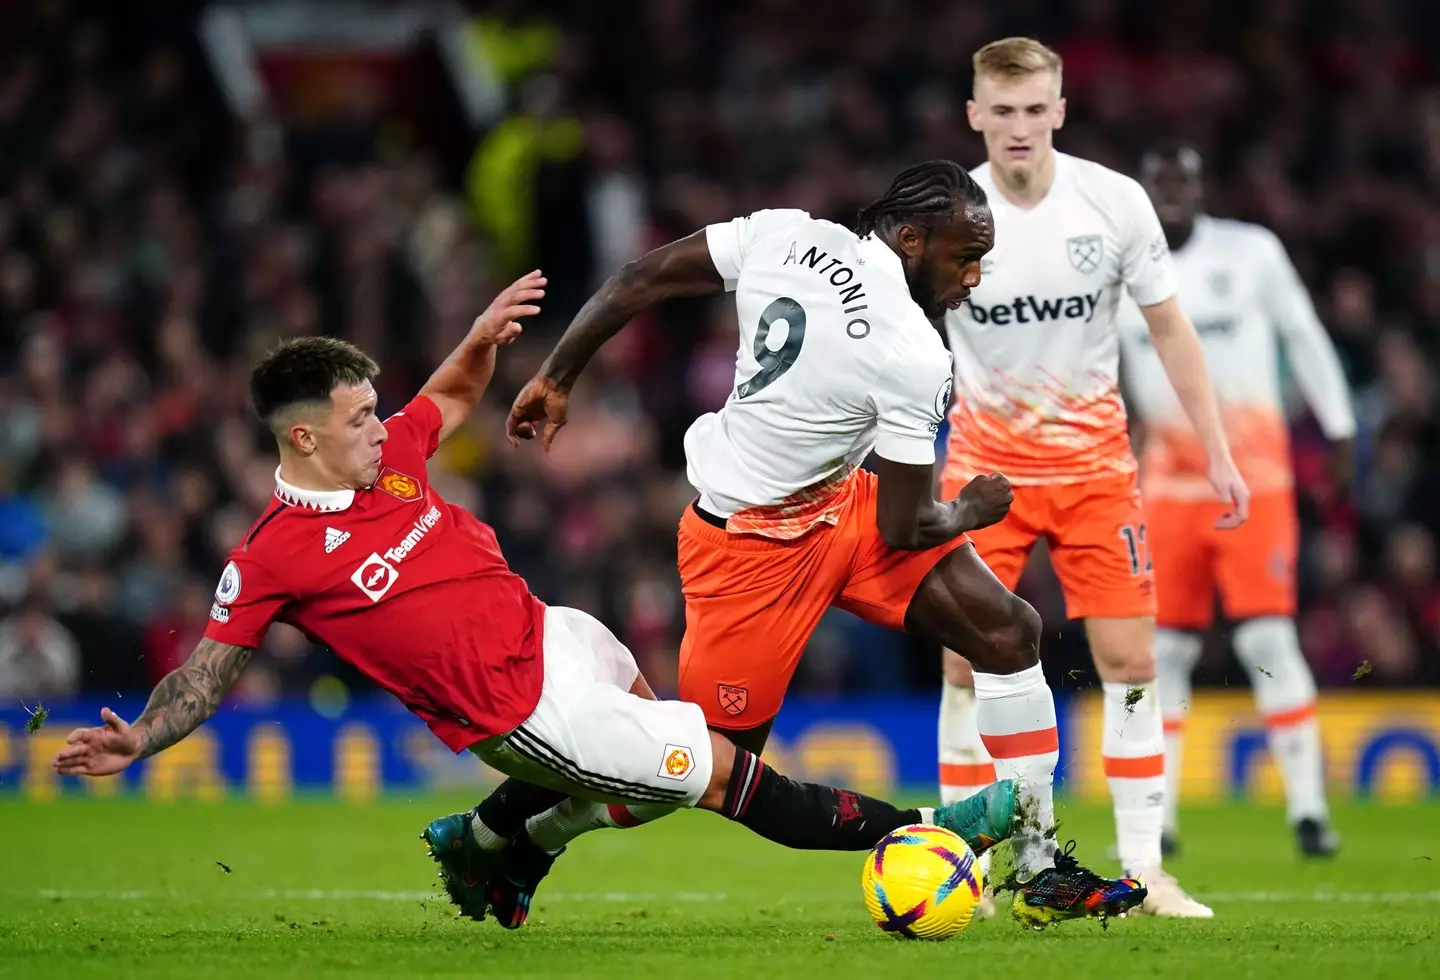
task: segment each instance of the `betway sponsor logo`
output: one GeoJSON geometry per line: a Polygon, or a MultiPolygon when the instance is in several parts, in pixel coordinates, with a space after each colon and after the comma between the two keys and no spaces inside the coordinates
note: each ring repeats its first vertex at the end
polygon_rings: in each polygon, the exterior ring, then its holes
{"type": "Polygon", "coordinates": [[[1041,298],[1031,295],[1017,297],[1008,303],[985,306],[971,300],[966,302],[976,323],[1002,325],[1077,319],[1089,322],[1093,317],[1102,295],[1102,290],[1091,294],[1083,294],[1065,297],[1041,298]]]}
{"type": "Polygon", "coordinates": [[[430,509],[413,523],[411,531],[399,542],[384,553],[385,557],[396,563],[401,562],[414,549],[430,530],[434,528],[441,519],[441,512],[437,505],[433,505],[430,509]]]}

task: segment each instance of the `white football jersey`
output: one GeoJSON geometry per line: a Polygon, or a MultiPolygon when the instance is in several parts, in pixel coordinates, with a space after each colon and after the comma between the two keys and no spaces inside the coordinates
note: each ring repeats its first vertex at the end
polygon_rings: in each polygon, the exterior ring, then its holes
{"type": "MultiPolygon", "coordinates": [[[[1292,485],[1288,427],[1282,404],[1277,347],[1281,342],[1297,381],[1325,434],[1334,440],[1354,436],[1355,424],[1348,388],[1335,350],[1299,277],[1275,234],[1257,225],[1200,216],[1189,240],[1175,254],[1181,302],[1200,335],[1225,429],[1236,463],[1252,492],[1288,491],[1292,485]]],[[[1131,301],[1120,312],[1127,398],[1131,408],[1147,425],[1141,472],[1147,495],[1204,499],[1214,496],[1206,477],[1206,455],[1154,351],[1143,316],[1131,301]]]]}
{"type": "Polygon", "coordinates": [[[955,364],[957,397],[952,412],[946,475],[962,479],[984,472],[1001,471],[1016,485],[1071,483],[1135,470],[1118,383],[1119,346],[1114,318],[1124,291],[1142,305],[1153,305],[1176,295],[1176,280],[1165,239],[1151,202],[1135,180],[1088,161],[1057,153],[1055,182],[1042,201],[1029,211],[1014,206],[997,190],[988,163],[972,171],[987,192],[996,225],[996,246],[982,264],[982,281],[959,310],[947,314],[946,323],[955,364]]]}
{"type": "Polygon", "coordinates": [[[729,519],[730,528],[791,538],[819,520],[833,520],[824,503],[873,449],[883,458],[906,464],[934,464],[934,440],[953,386],[950,357],[939,334],[910,296],[899,257],[883,242],[796,210],[765,210],[705,229],[713,264],[735,294],[740,336],[734,388],[723,409],[698,418],[684,437],[690,482],[700,491],[702,508],[729,519]]]}

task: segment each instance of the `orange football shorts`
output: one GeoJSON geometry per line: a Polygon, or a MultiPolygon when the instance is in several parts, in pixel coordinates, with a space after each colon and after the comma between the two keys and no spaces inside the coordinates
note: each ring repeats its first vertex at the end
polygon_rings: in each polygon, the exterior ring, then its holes
{"type": "MultiPolygon", "coordinates": [[[[1153,616],[1156,612],[1155,586],[1143,509],[1135,474],[1124,474],[1080,483],[1014,487],[1014,501],[1003,522],[969,533],[979,555],[1007,588],[1014,589],[1036,540],[1044,536],[1049,546],[1052,565],[1063,589],[1067,615],[1070,619],[1153,616]]],[[[956,497],[967,481],[947,474],[941,493],[944,500],[956,497]]]]}
{"type": "Polygon", "coordinates": [[[1296,608],[1296,565],[1299,531],[1292,492],[1258,494],[1251,499],[1249,519],[1237,528],[1219,531],[1213,524],[1226,508],[1217,500],[1192,501],[1163,498],[1146,499],[1145,507],[1154,559],[1159,625],[1176,629],[1203,629],[1211,625],[1217,588],[1226,617],[1235,620],[1264,616],[1294,616],[1296,608]]]}
{"type": "Polygon", "coordinates": [[[734,534],[702,518],[693,505],[685,510],[678,532],[678,563],[685,601],[686,631],[680,649],[679,697],[700,705],[712,727],[744,730],[764,724],[778,713],[790,681],[817,623],[832,604],[872,623],[900,630],[911,600],[926,575],[947,554],[968,542],[965,535],[924,551],[899,551],[886,546],[877,527],[877,480],[873,473],[859,471],[838,492],[846,496],[836,524],[819,524],[800,537],[784,541],[753,534],[734,534]]]}

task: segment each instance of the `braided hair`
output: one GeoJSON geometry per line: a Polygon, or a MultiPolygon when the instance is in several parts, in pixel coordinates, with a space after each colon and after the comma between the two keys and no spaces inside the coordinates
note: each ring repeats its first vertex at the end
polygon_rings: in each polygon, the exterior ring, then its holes
{"type": "Polygon", "coordinates": [[[855,231],[861,238],[872,234],[883,224],[907,222],[929,227],[934,220],[946,218],[974,206],[988,206],[988,200],[984,191],[967,171],[954,161],[941,159],[912,165],[898,174],[885,194],[859,212],[855,231]]]}

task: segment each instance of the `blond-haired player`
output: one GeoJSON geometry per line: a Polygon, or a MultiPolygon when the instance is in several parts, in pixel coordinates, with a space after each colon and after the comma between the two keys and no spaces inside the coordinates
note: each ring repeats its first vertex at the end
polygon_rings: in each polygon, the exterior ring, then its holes
{"type": "MultiPolygon", "coordinates": [[[[1114,318],[1124,293],[1139,305],[1163,367],[1204,447],[1208,480],[1226,506],[1220,526],[1237,526],[1247,515],[1249,494],[1226,445],[1199,338],[1177,302],[1176,275],[1157,216],[1139,183],[1097,164],[1054,151],[1053,136],[1065,119],[1060,56],[1032,38],[1009,38],[988,44],[974,55],[974,91],[967,108],[970,125],[984,136],[988,161],[972,173],[991,198],[997,242],[967,303],[945,317],[957,374],[944,486],[948,496],[979,472],[1004,471],[1016,496],[1005,520],[972,536],[978,551],[1002,582],[1013,588],[1037,539],[1046,539],[1070,617],[1082,619],[1104,690],[1103,764],[1114,805],[1119,855],[1127,873],[1148,882],[1145,912],[1172,917],[1211,917],[1212,910],[1190,898],[1160,866],[1165,787],[1163,720],[1155,690],[1155,597],[1137,477],[1118,380],[1119,339],[1114,318]]],[[[947,652],[940,730],[942,792],[949,798],[993,779],[992,759],[1017,750],[1002,734],[977,729],[975,702],[988,696],[959,655],[947,652]]]]}
{"type": "Polygon", "coordinates": [[[1166,836],[1173,841],[1177,828],[1178,776],[1191,673],[1200,654],[1201,632],[1211,625],[1216,591],[1231,625],[1231,642],[1251,681],[1285,791],[1288,815],[1303,855],[1332,855],[1340,842],[1328,823],[1314,680],[1300,648],[1294,620],[1298,534],[1287,423],[1281,403],[1277,357],[1280,347],[1314,415],[1335,449],[1332,461],[1339,483],[1349,481],[1356,423],[1340,360],[1278,238],[1264,227],[1203,215],[1201,159],[1191,147],[1173,146],[1152,151],[1143,161],[1142,177],[1174,253],[1185,306],[1195,320],[1214,376],[1223,420],[1243,475],[1254,494],[1249,521],[1231,533],[1213,533],[1208,527],[1218,508],[1203,477],[1204,456],[1164,375],[1139,310],[1127,303],[1121,310],[1121,336],[1128,402],[1146,429],[1141,467],[1158,594],[1158,660],[1167,757],[1166,836]]]}

